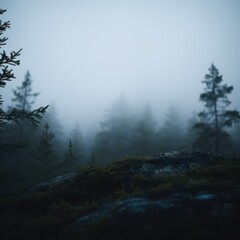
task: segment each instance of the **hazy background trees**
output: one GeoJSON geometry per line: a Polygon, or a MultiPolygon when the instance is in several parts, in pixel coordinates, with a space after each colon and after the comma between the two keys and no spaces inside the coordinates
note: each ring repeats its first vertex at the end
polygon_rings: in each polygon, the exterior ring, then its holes
{"type": "Polygon", "coordinates": [[[92,161],[101,163],[108,162],[111,160],[116,159],[122,156],[127,155],[131,152],[129,150],[130,138],[132,132],[134,124],[134,115],[133,110],[130,106],[126,97],[122,94],[113,104],[111,108],[107,110],[104,120],[100,124],[100,129],[96,135],[94,142],[92,157],[92,161]]]}
{"type": "Polygon", "coordinates": [[[158,134],[158,149],[164,152],[172,151],[177,150],[183,149],[185,148],[185,144],[183,140],[185,132],[184,126],[183,122],[181,122],[179,114],[177,110],[174,106],[170,106],[167,111],[163,125],[159,127],[158,134]]]}
{"type": "MultiPolygon", "coordinates": [[[[14,122],[6,126],[7,133],[0,135],[8,140],[19,139],[19,142],[27,144],[15,154],[10,155],[6,154],[1,155],[1,166],[3,175],[15,181],[22,182],[23,186],[65,173],[71,172],[79,166],[86,164],[103,164],[118,159],[127,155],[135,156],[146,155],[153,155],[165,152],[177,150],[190,150],[194,149],[201,150],[213,153],[214,142],[216,139],[216,132],[214,114],[214,104],[210,102],[213,99],[217,100],[218,126],[220,134],[219,139],[219,153],[239,154],[239,141],[240,129],[238,121],[239,119],[239,114],[237,110],[227,110],[230,103],[227,96],[234,89],[225,85],[221,85],[221,78],[217,80],[217,96],[211,95],[212,87],[206,88],[209,99],[200,93],[200,98],[205,104],[205,109],[199,113],[193,112],[191,117],[185,119],[179,109],[172,104],[168,109],[166,113],[157,113],[152,110],[151,104],[147,103],[140,106],[131,104],[125,95],[121,94],[106,111],[103,119],[99,124],[99,129],[94,133],[90,141],[86,133],[82,134],[82,130],[79,123],[73,125],[67,132],[65,126],[63,126],[59,118],[56,103],[52,104],[38,126],[34,126],[27,121],[23,121],[19,123],[14,122]],[[224,101],[220,101],[222,97],[224,101]]],[[[13,97],[12,108],[21,107],[24,102],[25,106],[31,111],[39,94],[33,89],[31,76],[28,71],[19,87],[13,91],[13,97]],[[24,101],[22,96],[28,91],[24,101]],[[29,89],[26,92],[25,86],[29,89]]],[[[208,81],[214,81],[209,76],[208,81]]],[[[218,71],[215,75],[219,77],[218,71]]]]}
{"type": "Polygon", "coordinates": [[[55,136],[51,131],[51,130],[48,124],[46,123],[43,130],[38,143],[35,150],[34,150],[33,154],[34,158],[41,164],[38,164],[39,168],[40,178],[47,180],[50,176],[54,175],[50,173],[56,172],[54,170],[56,169],[57,163],[58,158],[56,153],[55,148],[53,141],[55,136]]]}
{"type": "MultiPolygon", "coordinates": [[[[26,146],[25,140],[31,140],[25,138],[31,136],[26,133],[26,124],[32,124],[34,127],[40,121],[48,106],[39,108],[32,110],[30,107],[32,102],[28,99],[36,94],[31,94],[31,84],[30,75],[26,75],[26,78],[22,86],[18,88],[18,90],[14,91],[15,98],[12,99],[17,103],[10,109],[6,110],[3,105],[2,93],[0,96],[0,161],[0,180],[1,178],[0,184],[5,179],[14,177],[14,183],[18,183],[26,177],[24,173],[32,171],[28,168],[28,164],[25,164],[31,159],[26,156],[26,160],[24,163],[15,161],[16,157],[5,156],[17,150],[21,152],[26,146]],[[23,124],[20,129],[19,124],[23,124]]],[[[11,81],[15,78],[12,67],[20,64],[20,60],[18,60],[21,50],[17,51],[11,51],[9,56],[4,49],[0,54],[0,87],[4,88],[7,81],[11,81]]],[[[8,38],[2,36],[7,29],[10,28],[10,21],[0,21],[0,49],[6,45],[8,38]]],[[[0,15],[7,11],[0,9],[0,15]]],[[[30,134],[34,134],[32,130],[30,134]]]]}
{"type": "Polygon", "coordinates": [[[70,141],[71,139],[72,146],[72,150],[76,159],[77,163],[79,165],[87,163],[88,159],[86,159],[88,154],[86,148],[87,140],[84,139],[81,131],[80,126],[77,122],[72,129],[69,135],[70,141]]]}
{"type": "MultiPolygon", "coordinates": [[[[51,103],[49,107],[35,109],[39,96],[39,91],[34,89],[32,75],[27,71],[22,81],[13,89],[10,106],[3,108],[3,101],[0,94],[0,124],[1,130],[0,139],[1,149],[14,150],[10,146],[21,146],[16,155],[1,151],[0,160],[0,178],[17,183],[21,183],[21,186],[26,186],[60,174],[67,173],[84,164],[103,164],[120,158],[127,155],[133,156],[159,154],[159,153],[177,150],[188,150],[195,149],[218,154],[239,154],[240,143],[239,111],[228,109],[231,103],[228,97],[233,92],[233,87],[222,83],[223,80],[216,67],[212,64],[203,82],[205,87],[204,92],[200,94],[200,99],[204,104],[204,109],[198,113],[198,109],[188,109],[189,112],[196,111],[189,119],[185,116],[186,112],[182,113],[180,108],[172,104],[168,109],[166,113],[160,110],[161,102],[153,103],[159,107],[159,112],[154,111],[151,105],[143,101],[139,104],[130,103],[126,95],[121,94],[113,103],[109,102],[109,106],[99,124],[99,129],[91,130],[91,134],[87,133],[86,129],[81,129],[82,110],[77,101],[69,107],[79,113],[79,119],[72,120],[81,124],[64,126],[58,116],[57,104],[51,103]],[[47,113],[43,116],[47,108],[47,113]]],[[[0,58],[1,71],[0,80],[0,86],[4,88],[6,81],[14,79],[13,71],[7,66],[19,64],[20,51],[11,52],[9,56],[3,51],[0,58]]],[[[10,26],[9,22],[1,23],[0,36],[10,26]]],[[[0,38],[0,48],[5,45],[7,38],[0,38]]],[[[88,108],[87,101],[84,107],[88,108]]],[[[54,91],[58,91],[56,85],[54,91]]]]}
{"type": "Polygon", "coordinates": [[[131,134],[130,139],[130,147],[129,145],[131,155],[147,155],[154,154],[156,151],[156,124],[150,104],[146,104],[144,108],[143,107],[142,112],[138,118],[135,122],[135,125],[131,134]]]}

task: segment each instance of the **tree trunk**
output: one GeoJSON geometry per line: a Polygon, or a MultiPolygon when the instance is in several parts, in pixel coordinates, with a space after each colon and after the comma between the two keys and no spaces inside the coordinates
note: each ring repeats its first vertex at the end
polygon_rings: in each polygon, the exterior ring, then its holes
{"type": "Polygon", "coordinates": [[[215,126],[215,135],[216,133],[215,138],[215,144],[214,148],[216,149],[214,149],[216,154],[219,154],[219,130],[218,117],[217,106],[217,102],[215,102],[214,106],[214,110],[215,126]]]}

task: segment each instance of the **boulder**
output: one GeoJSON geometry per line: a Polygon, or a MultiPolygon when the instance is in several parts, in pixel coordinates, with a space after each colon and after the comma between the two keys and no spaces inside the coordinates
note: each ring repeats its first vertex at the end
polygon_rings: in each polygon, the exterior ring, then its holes
{"type": "Polygon", "coordinates": [[[79,239],[84,236],[88,236],[88,239],[140,239],[231,239],[238,231],[240,224],[240,189],[227,192],[212,192],[202,191],[193,193],[189,192],[180,192],[171,194],[167,196],[156,199],[142,198],[143,197],[128,198],[121,200],[116,200],[103,205],[93,212],[79,218],[75,221],[66,226],[61,230],[59,239],[79,239]]]}

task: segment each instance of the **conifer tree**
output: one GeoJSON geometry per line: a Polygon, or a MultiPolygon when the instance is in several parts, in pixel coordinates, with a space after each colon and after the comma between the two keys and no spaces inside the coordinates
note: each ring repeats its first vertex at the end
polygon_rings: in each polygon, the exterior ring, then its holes
{"type": "MultiPolygon", "coordinates": [[[[14,98],[12,98],[12,106],[8,108],[11,109],[9,110],[14,109],[22,110],[31,111],[36,98],[39,94],[40,93],[33,93],[32,90],[32,79],[29,71],[28,70],[23,81],[20,86],[15,89],[13,89],[14,98]]],[[[22,120],[21,122],[9,125],[7,129],[8,131],[8,138],[10,138],[14,139],[20,144],[26,145],[26,144],[30,145],[35,143],[36,145],[37,135],[36,137],[37,131],[36,127],[26,120],[22,120]]]]}
{"type": "Polygon", "coordinates": [[[44,174],[44,178],[46,179],[48,178],[50,173],[50,169],[56,162],[57,158],[56,153],[54,149],[53,138],[54,140],[54,135],[50,130],[50,128],[48,124],[46,123],[42,132],[39,145],[37,149],[34,154],[36,159],[43,164],[44,174]]]}
{"type": "Polygon", "coordinates": [[[167,111],[166,117],[162,127],[158,130],[157,137],[157,141],[158,149],[161,151],[166,152],[173,151],[181,149],[183,140],[183,133],[179,114],[177,110],[174,106],[170,106],[167,111]]]}
{"type": "Polygon", "coordinates": [[[97,163],[101,162],[101,163],[110,161],[121,157],[129,154],[129,149],[130,139],[134,123],[134,118],[131,109],[125,96],[122,94],[113,104],[113,105],[108,111],[106,115],[105,120],[100,123],[101,127],[100,131],[96,135],[94,143],[93,150],[95,156],[95,160],[97,163]]]}
{"type": "Polygon", "coordinates": [[[64,164],[65,172],[68,171],[72,171],[74,166],[75,165],[77,160],[74,153],[73,152],[73,145],[71,140],[70,138],[67,150],[64,157],[64,164]]]}
{"type": "Polygon", "coordinates": [[[228,98],[228,96],[233,90],[233,86],[229,86],[226,84],[222,84],[223,79],[218,70],[213,63],[209,69],[209,74],[205,74],[205,79],[202,81],[205,85],[205,91],[200,94],[200,101],[204,102],[205,109],[198,113],[199,122],[193,125],[193,129],[198,132],[198,135],[194,145],[198,147],[208,151],[212,149],[213,152],[217,154],[220,152],[220,142],[224,140],[229,135],[225,128],[232,126],[234,122],[238,121],[240,118],[240,113],[236,110],[225,110],[231,103],[228,98]]]}
{"type": "Polygon", "coordinates": [[[156,125],[152,112],[151,105],[147,104],[144,109],[143,113],[140,120],[137,122],[135,127],[133,131],[133,135],[131,143],[131,149],[133,154],[141,155],[142,154],[146,155],[147,154],[153,154],[155,150],[155,137],[156,132],[155,125],[156,125]]]}
{"type": "Polygon", "coordinates": [[[238,123],[234,125],[233,132],[234,148],[235,148],[234,151],[236,153],[239,155],[240,155],[240,124],[238,121],[238,123]]]}
{"type": "Polygon", "coordinates": [[[23,109],[27,110],[28,111],[32,110],[32,107],[35,102],[35,98],[41,93],[32,93],[32,84],[33,80],[32,79],[29,71],[27,71],[25,75],[25,79],[20,86],[13,90],[14,98],[12,98],[13,103],[15,103],[14,108],[22,110],[23,109]]]}
{"type": "MultiPolygon", "coordinates": [[[[43,114],[45,113],[48,106],[29,111],[24,109],[17,109],[15,108],[10,111],[5,111],[3,108],[3,101],[1,93],[0,95],[0,129],[6,126],[9,121],[14,121],[18,122],[26,119],[33,124],[36,125],[42,117],[43,114]]],[[[6,86],[6,82],[15,79],[12,67],[20,64],[20,60],[18,59],[19,55],[20,57],[21,49],[17,51],[13,51],[8,54],[3,50],[0,54],[0,88],[4,88],[6,86]]],[[[7,29],[10,28],[10,21],[4,22],[0,21],[0,49],[6,45],[8,38],[2,36],[7,29]]],[[[18,144],[0,143],[0,151],[12,151],[16,149],[19,145],[18,144]]],[[[0,15],[4,14],[5,10],[0,9],[0,15]]]]}
{"type": "Polygon", "coordinates": [[[83,138],[82,134],[80,130],[79,124],[76,124],[70,134],[70,136],[72,143],[73,150],[78,163],[81,164],[84,162],[85,154],[85,148],[83,142],[83,138]]]}
{"type": "Polygon", "coordinates": [[[55,146],[57,150],[57,154],[59,155],[63,155],[64,154],[65,146],[65,138],[66,140],[65,134],[63,129],[64,129],[58,116],[58,113],[56,105],[54,102],[52,102],[49,107],[47,113],[44,115],[40,124],[41,128],[42,126],[42,129],[47,121],[48,124],[51,128],[51,130],[54,134],[54,139],[53,141],[55,146]]]}

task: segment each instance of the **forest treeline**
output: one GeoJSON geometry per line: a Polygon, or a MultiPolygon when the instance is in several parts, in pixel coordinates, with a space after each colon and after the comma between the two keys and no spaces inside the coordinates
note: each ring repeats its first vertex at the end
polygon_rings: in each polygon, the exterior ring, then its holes
{"type": "MultiPolygon", "coordinates": [[[[100,123],[99,129],[91,139],[84,137],[79,124],[73,125],[70,133],[66,133],[58,117],[56,105],[52,105],[34,109],[39,93],[33,89],[33,80],[29,70],[25,75],[20,85],[13,90],[10,106],[3,106],[3,100],[0,95],[0,184],[8,180],[23,186],[44,180],[57,175],[72,172],[76,167],[86,164],[103,164],[127,156],[153,155],[176,150],[198,150],[218,154],[240,154],[240,115],[238,110],[232,109],[228,96],[232,93],[233,87],[223,83],[223,79],[215,65],[213,63],[202,81],[205,90],[197,96],[203,104],[202,111],[192,113],[192,117],[185,123],[181,118],[181,113],[173,106],[169,107],[165,116],[161,113],[163,123],[159,124],[160,120],[155,117],[150,104],[146,103],[138,112],[129,102],[125,95],[120,95],[106,112],[105,118],[100,123]]],[[[21,50],[15,52],[11,52],[9,56],[3,51],[0,57],[1,72],[0,77],[0,87],[5,87],[7,81],[12,81],[15,77],[9,66],[15,66],[20,64],[18,58],[21,50]]],[[[0,22],[0,36],[10,27],[10,22],[0,22]]],[[[0,49],[6,44],[7,38],[2,37],[0,41],[0,49]]],[[[0,15],[4,13],[4,10],[0,10],[0,15]]]]}
{"type": "MultiPolygon", "coordinates": [[[[199,113],[193,112],[191,117],[185,124],[181,117],[181,113],[173,106],[169,107],[165,116],[160,120],[155,117],[150,104],[148,103],[141,107],[139,112],[129,102],[127,97],[122,94],[112,103],[111,107],[107,110],[104,118],[100,123],[99,129],[91,139],[84,137],[79,124],[72,126],[72,130],[68,133],[64,132],[64,127],[58,117],[57,109],[54,104],[50,105],[45,114],[40,121],[38,125],[34,125],[26,119],[18,122],[10,121],[1,132],[0,139],[0,144],[8,142],[21,147],[13,151],[1,151],[1,178],[21,179],[22,182],[37,182],[60,174],[64,174],[70,172],[79,166],[87,164],[102,164],[110,162],[125,156],[131,156],[152,155],[177,150],[198,150],[212,153],[216,153],[216,135],[214,130],[215,124],[213,116],[203,116],[203,113],[207,115],[211,113],[208,108],[199,113]]],[[[218,154],[239,154],[240,132],[240,124],[233,118],[219,114],[219,139],[218,154]]],[[[39,93],[33,91],[33,81],[30,73],[27,72],[21,85],[13,90],[12,104],[8,107],[9,111],[16,108],[21,109],[32,110],[39,93]]],[[[221,111],[223,108],[223,102],[221,98],[221,111]]],[[[213,64],[210,69],[215,66],[213,64]]]]}

